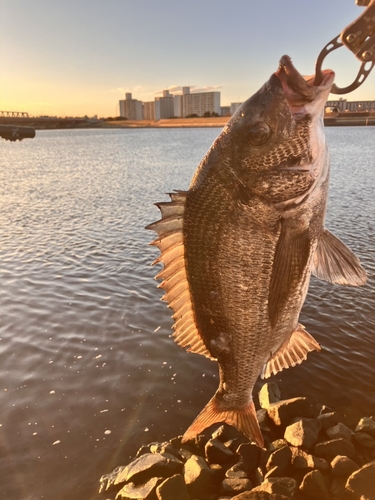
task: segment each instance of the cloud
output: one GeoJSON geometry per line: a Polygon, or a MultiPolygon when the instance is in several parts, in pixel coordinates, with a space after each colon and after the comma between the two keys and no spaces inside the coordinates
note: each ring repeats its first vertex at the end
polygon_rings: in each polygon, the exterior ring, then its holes
{"type": "MultiPolygon", "coordinates": [[[[190,86],[190,89],[191,93],[197,93],[214,91],[222,88],[222,86],[208,86],[200,87],[190,86]]],[[[172,85],[162,90],[155,92],[155,94],[162,94],[164,90],[168,90],[173,94],[182,94],[182,92],[183,86],[173,85],[172,85]]]]}
{"type": "Polygon", "coordinates": [[[211,86],[197,87],[194,86],[190,87],[192,93],[203,92],[208,92],[215,91],[222,88],[222,86],[211,86]]]}

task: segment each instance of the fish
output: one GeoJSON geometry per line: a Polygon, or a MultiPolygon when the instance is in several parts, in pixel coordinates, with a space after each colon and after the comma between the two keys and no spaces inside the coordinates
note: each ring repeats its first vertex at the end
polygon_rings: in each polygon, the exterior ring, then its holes
{"type": "Polygon", "coordinates": [[[367,275],[359,260],[345,244],[326,229],[324,224],[329,184],[329,155],[324,132],[324,107],[335,77],[333,70],[323,70],[321,83],[314,86],[314,76],[302,76],[295,68],[290,57],[285,55],[280,60],[278,68],[264,85],[236,111],[199,164],[187,191],[177,190],[169,193],[170,201],[156,203],[162,218],[146,227],[158,234],[152,244],[159,248],[160,254],[153,264],[162,263],[164,268],[155,277],[162,282],[158,285],[166,292],[163,298],[173,311],[173,336],[176,343],[190,352],[199,354],[218,362],[220,382],[215,394],[186,431],[182,441],[192,439],[214,423],[224,422],[235,427],[261,448],[264,444],[252,396],[254,385],[259,377],[267,378],[285,369],[302,363],[310,351],[320,351],[320,345],[299,322],[299,315],[307,294],[311,273],[320,279],[336,284],[358,286],[365,284],[367,275]]]}

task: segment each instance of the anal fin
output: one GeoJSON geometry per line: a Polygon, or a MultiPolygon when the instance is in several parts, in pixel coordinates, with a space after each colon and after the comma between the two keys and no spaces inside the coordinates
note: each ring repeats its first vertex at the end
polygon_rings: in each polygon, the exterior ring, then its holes
{"type": "Polygon", "coordinates": [[[267,378],[285,369],[302,363],[307,357],[308,352],[315,350],[319,351],[321,348],[319,344],[305,329],[301,324],[298,324],[297,328],[292,334],[279,348],[271,357],[266,364],[262,374],[262,378],[267,378]]]}

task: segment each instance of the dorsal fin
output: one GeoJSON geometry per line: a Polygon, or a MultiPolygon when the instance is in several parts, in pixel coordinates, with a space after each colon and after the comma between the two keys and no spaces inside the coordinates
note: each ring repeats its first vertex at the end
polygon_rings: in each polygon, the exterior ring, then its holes
{"type": "Polygon", "coordinates": [[[159,221],[150,224],[145,228],[155,231],[159,236],[151,244],[159,247],[161,254],[152,264],[163,262],[164,268],[155,278],[164,280],[157,286],[167,291],[162,299],[168,302],[168,307],[173,309],[174,329],[173,337],[178,345],[185,348],[189,351],[214,359],[208,351],[196,326],[189,287],[186,272],[184,252],[183,229],[183,218],[186,196],[186,191],[177,191],[169,194],[171,201],[158,203],[156,205],[160,209],[162,217],[159,221]]]}

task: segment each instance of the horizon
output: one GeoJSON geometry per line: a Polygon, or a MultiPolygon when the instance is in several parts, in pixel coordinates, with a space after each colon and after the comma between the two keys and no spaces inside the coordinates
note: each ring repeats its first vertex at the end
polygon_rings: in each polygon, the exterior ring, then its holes
{"type": "MultiPolygon", "coordinates": [[[[316,59],[321,49],[362,13],[364,7],[358,7],[353,0],[318,0],[313,4],[302,5],[298,0],[287,0],[282,4],[277,0],[267,0],[261,3],[254,0],[235,0],[229,5],[225,0],[219,0],[213,4],[207,0],[192,0],[188,5],[162,0],[156,4],[150,0],[110,0],[104,4],[99,0],[67,0],[63,3],[49,0],[3,0],[0,6],[2,29],[0,77],[0,111],[23,111],[35,116],[117,116],[118,103],[128,91],[133,98],[145,102],[151,101],[163,91],[189,86],[193,89],[208,89],[221,92],[221,106],[228,106],[233,102],[242,102],[256,92],[277,68],[280,57],[286,52],[291,56],[296,67],[301,74],[313,74],[316,59]]],[[[360,62],[344,47],[328,56],[324,67],[331,67],[336,73],[336,83],[340,88],[350,84],[358,73],[360,62]]],[[[375,100],[375,70],[359,89],[342,97],[352,101],[375,100]]],[[[329,100],[339,98],[331,93],[329,100]]]]}

